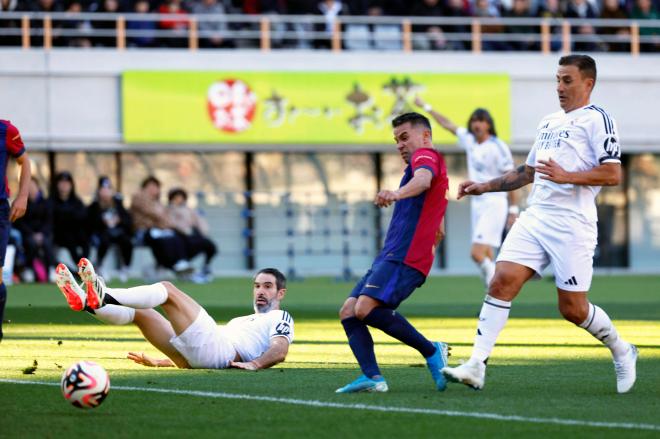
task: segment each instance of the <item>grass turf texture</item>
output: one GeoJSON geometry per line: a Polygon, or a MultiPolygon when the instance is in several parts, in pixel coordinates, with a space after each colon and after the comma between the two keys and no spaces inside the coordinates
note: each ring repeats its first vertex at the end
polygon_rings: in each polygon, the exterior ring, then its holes
{"type": "MultiPolygon", "coordinates": [[[[99,361],[111,376],[111,393],[100,408],[85,412],[66,404],[57,387],[0,383],[0,438],[96,436],[100,437],[226,437],[240,435],[251,437],[436,437],[440,434],[449,437],[561,437],[660,437],[660,277],[596,277],[590,297],[612,316],[621,334],[640,348],[637,384],[631,394],[617,395],[610,352],[585,332],[557,316],[554,284],[547,281],[529,283],[514,303],[509,321],[490,360],[485,390],[476,392],[455,383],[442,393],[436,391],[418,353],[373,329],[377,355],[390,387],[388,394],[334,395],[334,390],[355,378],[359,373],[335,313],[353,284],[318,278],[290,283],[285,305],[295,319],[296,340],[285,363],[267,371],[146,369],[123,358],[129,349],[156,354],[133,326],[118,327],[100,324],[88,314],[71,312],[55,286],[22,285],[10,287],[5,338],[0,345],[0,379],[58,383],[63,370],[78,359],[99,361]],[[408,413],[290,404],[283,401],[264,401],[193,395],[178,395],[118,389],[123,386],[237,394],[334,403],[518,416],[523,418],[566,419],[589,422],[651,424],[659,430],[629,429],[599,426],[535,423],[522,419],[506,421],[429,413],[408,413]],[[33,375],[22,374],[36,360],[38,365],[33,375]]],[[[483,293],[478,278],[443,277],[430,279],[400,309],[429,339],[446,341],[453,347],[450,365],[469,355],[483,293]]],[[[206,286],[180,284],[181,288],[197,299],[219,322],[251,311],[250,279],[222,279],[206,286]]]]}

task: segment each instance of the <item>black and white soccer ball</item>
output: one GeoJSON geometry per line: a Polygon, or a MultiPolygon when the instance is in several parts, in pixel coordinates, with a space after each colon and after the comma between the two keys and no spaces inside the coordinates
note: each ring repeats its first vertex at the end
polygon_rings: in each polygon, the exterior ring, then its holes
{"type": "Polygon", "coordinates": [[[94,408],[99,406],[104,401],[108,394],[110,386],[109,376],[105,369],[97,363],[90,361],[81,361],[74,364],[67,369],[63,375],[61,381],[61,387],[64,398],[74,406],[80,408],[94,408]]]}

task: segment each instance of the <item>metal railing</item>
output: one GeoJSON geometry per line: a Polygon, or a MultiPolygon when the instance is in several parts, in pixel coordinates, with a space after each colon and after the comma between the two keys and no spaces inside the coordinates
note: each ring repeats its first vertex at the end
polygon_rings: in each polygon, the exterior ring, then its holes
{"type": "Polygon", "coordinates": [[[585,51],[603,51],[615,49],[637,55],[642,51],[657,52],[660,48],[660,20],[574,19],[452,17],[385,17],[341,16],[330,27],[322,16],[304,15],[235,15],[70,13],[4,12],[0,15],[0,46],[40,47],[48,51],[55,46],[91,46],[100,45],[123,50],[132,47],[177,47],[196,50],[202,47],[228,47],[253,48],[268,51],[280,48],[326,48],[336,52],[344,50],[390,50],[408,52],[433,49],[466,50],[476,53],[492,50],[527,50],[549,53],[554,51],[568,52],[574,49],[585,51]],[[161,28],[159,23],[168,22],[173,29],[161,28]],[[206,41],[222,41],[224,44],[205,44],[206,41]],[[594,31],[584,33],[585,28],[594,31]]]}

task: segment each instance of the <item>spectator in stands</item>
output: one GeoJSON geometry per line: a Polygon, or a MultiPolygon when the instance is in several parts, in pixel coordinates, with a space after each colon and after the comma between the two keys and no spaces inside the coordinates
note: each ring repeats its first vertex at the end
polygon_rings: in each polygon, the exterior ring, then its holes
{"type": "Polygon", "coordinates": [[[91,241],[97,247],[96,267],[101,268],[105,257],[111,245],[117,245],[120,251],[121,257],[119,272],[119,277],[122,282],[126,282],[128,275],[128,268],[131,264],[133,252],[132,231],[132,218],[123,205],[123,197],[115,191],[110,180],[107,176],[100,176],[95,200],[89,205],[87,214],[90,231],[91,241]]]}
{"type": "MultiPolygon", "coordinates": [[[[515,50],[526,51],[538,50],[538,45],[535,39],[538,34],[535,26],[525,25],[508,25],[506,28],[506,32],[510,34],[515,34],[519,37],[524,37],[524,39],[517,39],[509,41],[508,43],[511,49],[515,50]]],[[[508,18],[530,18],[534,16],[531,11],[530,0],[514,0],[511,10],[505,12],[504,16],[508,18]]]]}
{"type": "Polygon", "coordinates": [[[173,226],[186,237],[187,255],[190,260],[199,254],[204,254],[204,264],[200,273],[192,279],[201,282],[206,282],[210,281],[211,269],[211,260],[217,253],[217,249],[212,240],[208,238],[209,230],[207,222],[197,211],[187,206],[187,202],[188,194],[184,189],[176,188],[169,191],[168,196],[169,203],[168,208],[168,217],[173,226]]]}
{"type": "MultiPolygon", "coordinates": [[[[0,20],[0,46],[21,46],[21,36],[20,34],[21,24],[19,19],[5,19],[0,20]],[[7,32],[16,32],[16,35],[9,35],[4,33],[7,32]]],[[[15,12],[19,10],[19,0],[0,0],[0,14],[4,12],[15,12]]]]}
{"type": "MultiPolygon", "coordinates": [[[[471,15],[468,4],[462,0],[447,0],[445,7],[445,11],[444,15],[447,17],[465,17],[471,15]]],[[[454,33],[462,33],[469,34],[471,31],[470,26],[466,24],[462,24],[460,25],[449,25],[443,26],[444,31],[449,34],[454,33]]],[[[451,50],[464,50],[468,48],[471,42],[466,41],[448,40],[448,45],[451,50]]]]}
{"type": "MultiPolygon", "coordinates": [[[[95,37],[94,42],[94,46],[107,47],[116,47],[117,42],[116,31],[116,20],[112,19],[108,19],[104,20],[96,20],[93,22],[93,26],[97,33],[104,33],[95,37]]],[[[93,5],[91,12],[114,14],[121,12],[120,4],[118,0],[103,0],[99,5],[93,5]]]]}
{"type": "MultiPolygon", "coordinates": [[[[489,0],[475,0],[473,15],[477,17],[494,18],[500,17],[500,12],[496,6],[489,0]]],[[[506,42],[495,40],[490,40],[484,35],[482,42],[482,49],[486,51],[509,50],[510,48],[506,42]]],[[[503,26],[499,24],[489,24],[487,25],[482,25],[481,30],[483,34],[498,34],[503,32],[504,30],[503,26]]]]}
{"type": "Polygon", "coordinates": [[[185,275],[190,274],[192,270],[187,258],[187,252],[185,238],[175,230],[167,215],[166,207],[161,204],[160,197],[161,183],[155,176],[149,176],[142,183],[141,190],[133,196],[130,209],[133,220],[133,225],[137,242],[150,247],[159,266],[174,270],[178,275],[185,275]]]}
{"type": "MultiPolygon", "coordinates": [[[[222,19],[214,18],[213,21],[200,20],[198,26],[200,37],[200,47],[205,48],[223,48],[232,47],[227,39],[227,24],[222,19]]],[[[201,16],[210,14],[217,15],[225,15],[226,12],[223,4],[215,0],[199,0],[192,5],[192,12],[197,15],[201,16]]]]}
{"type": "Polygon", "coordinates": [[[163,46],[180,48],[188,46],[188,32],[189,22],[187,17],[188,13],[182,5],[181,0],[166,0],[158,9],[158,13],[173,15],[173,18],[162,18],[158,25],[161,30],[167,31],[167,35],[162,38],[161,43],[163,46]]]}
{"type": "MultiPolygon", "coordinates": [[[[156,34],[157,26],[156,22],[149,20],[135,20],[127,20],[126,29],[127,27],[127,43],[129,47],[136,47],[143,48],[154,47],[156,44],[156,34]]],[[[134,7],[134,12],[137,14],[148,14],[150,11],[150,4],[148,0],[136,0],[134,7]]]]}
{"type": "Polygon", "coordinates": [[[323,15],[323,23],[315,23],[315,31],[324,33],[327,37],[314,40],[315,49],[326,49],[331,48],[331,42],[335,24],[338,16],[349,14],[348,8],[341,1],[333,0],[323,0],[318,3],[315,13],[323,15]]]}
{"type": "Polygon", "coordinates": [[[46,282],[55,265],[52,230],[53,219],[51,206],[43,192],[36,177],[32,177],[29,189],[28,202],[25,216],[14,222],[14,226],[20,233],[25,256],[25,264],[29,271],[22,273],[23,280],[30,281],[34,279],[40,282],[46,282]]]}
{"type": "MultiPolygon", "coordinates": [[[[604,43],[608,46],[609,51],[623,52],[629,50],[630,30],[629,26],[620,26],[616,27],[603,27],[599,29],[599,34],[615,38],[620,41],[608,41],[604,43]]],[[[603,10],[600,15],[600,19],[628,19],[628,16],[620,4],[618,0],[604,0],[603,5],[603,10]]]]}
{"type": "Polygon", "coordinates": [[[90,47],[92,46],[90,38],[92,27],[89,21],[87,20],[76,17],[80,15],[83,10],[81,2],[78,0],[72,0],[68,5],[66,12],[68,15],[67,19],[62,21],[61,30],[63,34],[59,40],[61,45],[71,47],[90,47]]]}
{"type": "MultiPolygon", "coordinates": [[[[658,12],[651,0],[636,0],[636,3],[632,13],[632,18],[639,20],[649,20],[647,19],[655,20],[660,19],[658,12]]],[[[653,39],[653,41],[640,44],[640,50],[648,52],[657,52],[660,48],[660,29],[653,27],[640,27],[640,37],[653,39]]]]}
{"type": "MultiPolygon", "coordinates": [[[[537,14],[539,18],[554,19],[563,18],[563,13],[560,6],[559,0],[545,0],[539,5],[538,14],[537,14]]],[[[550,47],[552,51],[558,51],[561,47],[561,30],[560,26],[551,26],[550,30],[551,34],[551,40],[550,47]]]]}
{"type": "MultiPolygon", "coordinates": [[[[593,26],[589,24],[581,24],[573,27],[572,32],[583,40],[577,41],[573,44],[573,50],[578,51],[594,51],[604,48],[602,42],[597,37],[593,26]]],[[[569,0],[565,14],[566,18],[576,18],[587,19],[598,18],[598,14],[594,6],[586,0],[569,0]]]]}
{"type": "MultiPolygon", "coordinates": [[[[447,48],[447,42],[442,28],[438,25],[419,24],[412,27],[415,34],[414,43],[417,49],[426,50],[443,50],[447,48]]],[[[412,15],[422,17],[440,17],[444,16],[444,8],[439,0],[423,0],[416,3],[412,9],[412,15]]]]}
{"type": "MultiPolygon", "coordinates": [[[[33,3],[26,3],[28,11],[40,12],[44,13],[61,12],[64,10],[61,0],[37,0],[33,3]]],[[[43,20],[32,20],[31,25],[33,32],[31,35],[31,45],[35,47],[43,47],[44,43],[43,34],[43,20]]],[[[52,27],[53,35],[56,34],[60,26],[59,22],[52,22],[52,27]]],[[[60,44],[54,37],[52,43],[56,45],[60,44]]]]}
{"type": "Polygon", "coordinates": [[[72,176],[68,171],[64,171],[57,174],[54,180],[50,195],[49,201],[52,209],[53,221],[53,238],[55,246],[63,247],[68,250],[72,259],[75,264],[81,258],[89,254],[89,240],[86,232],[87,228],[87,222],[86,209],[83,203],[76,193],[74,181],[72,176]]]}

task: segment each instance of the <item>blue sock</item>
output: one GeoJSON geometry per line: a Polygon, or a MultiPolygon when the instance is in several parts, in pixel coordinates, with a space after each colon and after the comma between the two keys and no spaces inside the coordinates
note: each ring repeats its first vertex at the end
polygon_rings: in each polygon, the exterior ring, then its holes
{"type": "Polygon", "coordinates": [[[370,378],[381,374],[375,357],[373,340],[367,327],[364,323],[355,317],[350,317],[341,321],[347,336],[350,347],[359,364],[364,375],[370,378]]]}
{"type": "Polygon", "coordinates": [[[4,312],[6,303],[7,295],[7,291],[6,286],[4,283],[0,283],[0,339],[2,339],[3,335],[2,327],[2,323],[4,319],[4,312]]]}
{"type": "Polygon", "coordinates": [[[436,351],[436,347],[420,333],[400,314],[392,309],[381,307],[376,307],[362,321],[368,325],[377,328],[389,335],[419,351],[425,358],[432,356],[436,351]]]}

